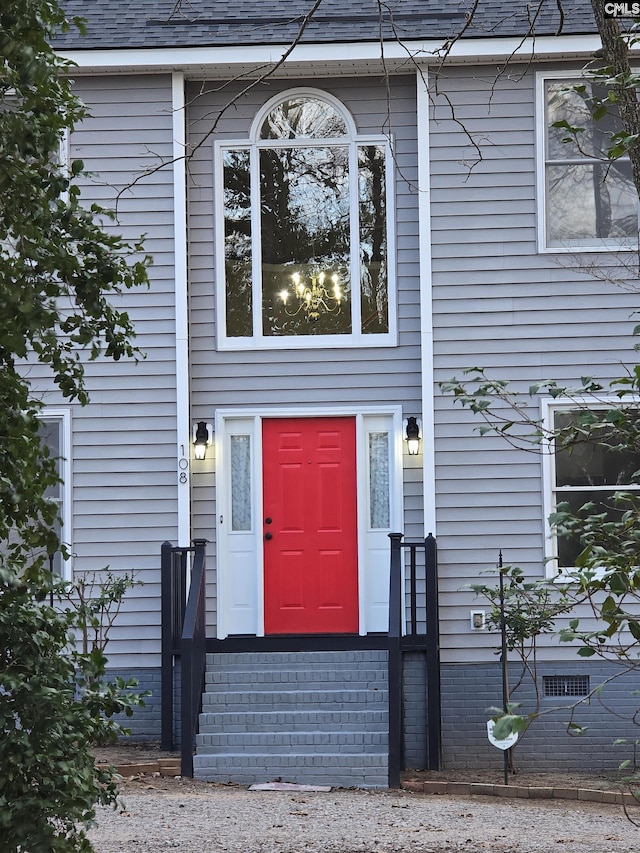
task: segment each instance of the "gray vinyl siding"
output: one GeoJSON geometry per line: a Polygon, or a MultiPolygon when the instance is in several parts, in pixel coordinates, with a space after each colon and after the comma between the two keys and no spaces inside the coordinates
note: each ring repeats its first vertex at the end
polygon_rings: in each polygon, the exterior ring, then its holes
{"type": "MultiPolygon", "coordinates": [[[[119,668],[159,665],[160,630],[159,552],[163,539],[175,540],[177,529],[175,315],[173,232],[173,180],[171,168],[163,168],[131,184],[144,171],[172,158],[171,79],[166,76],[79,78],[75,88],[92,113],[70,136],[71,159],[82,159],[92,176],[83,182],[82,199],[113,209],[117,202],[117,223],[108,226],[133,243],[146,233],[145,250],[153,256],[150,289],[141,288],[113,301],[129,313],[137,333],[136,344],[145,355],[137,361],[99,359],[86,365],[86,383],[92,400],[85,408],[71,403],[72,493],[73,514],[72,529],[73,565],[76,572],[99,570],[107,566],[115,573],[134,570],[141,585],[128,592],[113,630],[107,651],[111,666],[119,668]]],[[[58,393],[47,390],[46,404],[67,406],[58,393]]],[[[37,387],[48,387],[47,375],[36,367],[37,387]]]]}
{"type": "MultiPolygon", "coordinates": [[[[511,380],[525,395],[530,383],[544,378],[575,385],[584,374],[605,380],[622,375],[621,363],[633,357],[632,314],[637,305],[637,295],[590,277],[580,257],[538,253],[536,242],[535,77],[530,67],[496,78],[494,69],[450,70],[438,84],[452,102],[457,122],[452,121],[450,107],[436,99],[435,118],[431,125],[431,159],[434,339],[436,382],[462,375],[464,367],[485,366],[490,376],[511,380]],[[465,166],[476,155],[460,124],[481,144],[482,158],[471,170],[465,166]]],[[[451,396],[442,396],[436,385],[436,497],[440,566],[442,647],[444,662],[491,660],[498,636],[469,630],[469,609],[484,606],[464,585],[487,581],[502,549],[505,563],[520,565],[531,577],[543,577],[544,524],[541,456],[512,449],[501,439],[477,434],[480,420],[454,404],[451,396]]],[[[549,646],[542,654],[550,658],[575,657],[575,650],[549,646]]],[[[531,415],[538,418],[540,401],[536,396],[530,402],[531,415]]]]}
{"type": "MultiPolygon", "coordinates": [[[[396,175],[398,346],[254,351],[249,342],[246,351],[217,351],[214,266],[214,158],[212,137],[199,147],[189,166],[190,302],[192,391],[193,419],[211,420],[215,409],[238,406],[242,407],[351,404],[355,406],[401,404],[405,414],[419,414],[421,409],[419,315],[417,195],[414,186],[416,171],[415,82],[411,77],[392,80],[391,127],[400,174],[396,175]]],[[[326,81],[319,79],[268,82],[250,91],[221,116],[215,132],[215,139],[247,139],[254,116],[267,100],[280,91],[309,85],[338,97],[352,113],[360,134],[382,134],[387,116],[386,90],[378,78],[356,80],[326,81]]],[[[192,145],[199,142],[222,107],[235,96],[238,84],[193,84],[187,89],[188,125],[192,145]]],[[[195,532],[212,541],[215,537],[214,475],[203,474],[198,480],[194,476],[193,505],[195,532]]],[[[421,484],[415,485],[422,473],[411,469],[406,479],[405,509],[407,534],[421,535],[421,484]]]]}

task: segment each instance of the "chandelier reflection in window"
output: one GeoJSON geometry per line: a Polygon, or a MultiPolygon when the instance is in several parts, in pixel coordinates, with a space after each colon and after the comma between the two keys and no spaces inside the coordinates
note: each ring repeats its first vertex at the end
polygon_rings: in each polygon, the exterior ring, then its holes
{"type": "Polygon", "coordinates": [[[334,273],[329,278],[330,282],[327,287],[327,277],[324,272],[310,276],[310,283],[306,283],[297,271],[291,275],[293,288],[280,290],[279,296],[284,306],[285,313],[292,318],[304,313],[308,321],[314,321],[319,319],[321,313],[334,314],[339,314],[344,297],[340,284],[338,275],[334,273]]]}

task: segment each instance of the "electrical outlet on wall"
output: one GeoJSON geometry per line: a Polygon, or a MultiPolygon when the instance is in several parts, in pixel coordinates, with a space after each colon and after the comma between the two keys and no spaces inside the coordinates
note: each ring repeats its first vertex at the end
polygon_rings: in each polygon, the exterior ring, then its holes
{"type": "Polygon", "coordinates": [[[486,627],[486,610],[470,610],[470,626],[472,630],[484,630],[486,627]]]}

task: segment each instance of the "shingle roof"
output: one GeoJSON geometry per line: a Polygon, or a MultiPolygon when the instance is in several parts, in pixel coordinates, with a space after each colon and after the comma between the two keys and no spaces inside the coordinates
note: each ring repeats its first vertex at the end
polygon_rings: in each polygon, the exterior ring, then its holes
{"type": "MultiPolygon", "coordinates": [[[[54,40],[57,49],[85,49],[229,46],[287,44],[296,38],[315,0],[89,0],[60,0],[68,15],[84,17],[88,23],[85,37],[74,28],[54,40]]],[[[305,28],[301,40],[306,43],[359,42],[385,39],[443,39],[459,33],[464,27],[473,0],[384,0],[321,0],[317,10],[305,28]]],[[[595,32],[589,0],[561,0],[565,18],[562,24],[557,0],[480,0],[476,14],[462,36],[466,38],[521,36],[532,26],[536,36],[562,34],[581,34],[595,32]]]]}

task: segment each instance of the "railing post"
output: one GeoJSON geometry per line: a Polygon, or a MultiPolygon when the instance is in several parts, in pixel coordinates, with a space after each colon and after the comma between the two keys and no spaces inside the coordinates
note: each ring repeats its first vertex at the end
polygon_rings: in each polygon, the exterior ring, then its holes
{"type": "Polygon", "coordinates": [[[417,608],[417,547],[410,547],[410,625],[407,634],[415,635],[418,633],[417,608]]]}
{"type": "Polygon", "coordinates": [[[427,766],[429,770],[441,770],[441,697],[439,631],[437,542],[430,532],[425,541],[426,603],[426,665],[427,687],[427,766]]]}
{"type": "Polygon", "coordinates": [[[193,753],[198,715],[203,687],[206,657],[205,650],[206,636],[205,613],[206,570],[205,555],[207,539],[195,539],[194,544],[194,554],[191,579],[181,641],[181,774],[186,777],[193,777],[193,753]]]}
{"type": "Polygon", "coordinates": [[[401,648],[403,596],[402,591],[402,557],[401,553],[403,534],[393,533],[388,535],[391,541],[389,602],[388,671],[389,710],[388,783],[390,788],[399,788],[402,757],[402,653],[401,648]]]}
{"type": "Polygon", "coordinates": [[[194,561],[199,558],[201,561],[204,557],[204,553],[208,540],[204,538],[197,538],[193,539],[194,553],[194,561]]]}
{"type": "Polygon", "coordinates": [[[193,641],[191,637],[187,638],[183,637],[181,643],[181,721],[180,725],[181,731],[181,776],[189,778],[193,778],[193,740],[194,736],[192,719],[193,715],[192,698],[193,641]]]}
{"type": "Polygon", "coordinates": [[[186,609],[187,589],[187,570],[189,549],[181,548],[174,550],[174,557],[171,568],[172,610],[172,649],[174,655],[180,655],[180,641],[182,634],[184,617],[186,609]]]}
{"type": "Polygon", "coordinates": [[[174,692],[173,675],[173,608],[172,596],[173,590],[172,573],[173,547],[170,542],[164,541],[161,547],[161,748],[166,751],[171,751],[173,747],[173,696],[174,692]]]}

